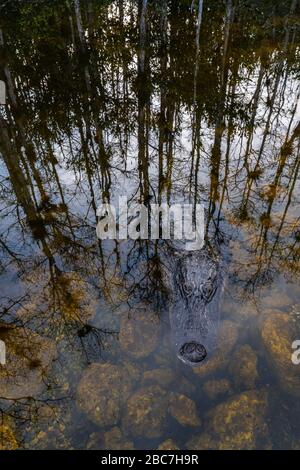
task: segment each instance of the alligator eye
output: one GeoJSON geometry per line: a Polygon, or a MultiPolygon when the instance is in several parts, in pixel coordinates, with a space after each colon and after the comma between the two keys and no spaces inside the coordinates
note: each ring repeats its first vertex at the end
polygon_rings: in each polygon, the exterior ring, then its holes
{"type": "Polygon", "coordinates": [[[188,283],[183,282],[182,283],[181,287],[183,291],[186,296],[189,296],[193,294],[195,290],[195,283],[191,282],[187,284],[188,283]]]}
{"type": "Polygon", "coordinates": [[[204,296],[206,300],[210,300],[212,297],[215,291],[215,290],[214,286],[212,282],[207,282],[203,287],[202,291],[203,295],[204,296]]]}

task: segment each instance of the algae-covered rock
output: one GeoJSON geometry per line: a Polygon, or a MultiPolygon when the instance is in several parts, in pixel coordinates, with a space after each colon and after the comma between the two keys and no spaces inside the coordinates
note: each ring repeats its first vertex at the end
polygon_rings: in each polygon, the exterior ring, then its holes
{"type": "Polygon", "coordinates": [[[141,376],[143,372],[143,371],[142,367],[138,364],[132,361],[124,361],[120,363],[120,366],[128,376],[128,378],[131,382],[133,384],[140,382],[141,376]]]}
{"type": "MultiPolygon", "coordinates": [[[[60,408],[58,407],[54,404],[43,404],[43,403],[35,409],[34,421],[35,421],[39,423],[39,425],[48,428],[55,423],[59,423],[62,417],[60,408]]],[[[31,427],[32,423],[30,423],[31,427]]],[[[65,420],[65,415],[64,418],[65,420]]]]}
{"type": "Polygon", "coordinates": [[[72,443],[70,437],[66,434],[63,423],[59,426],[52,426],[47,430],[42,430],[38,432],[34,438],[30,442],[25,445],[26,449],[41,450],[72,450],[72,443]]]}
{"type": "Polygon", "coordinates": [[[162,436],[164,421],[167,413],[168,401],[168,397],[167,392],[157,385],[155,385],[139,389],[139,390],[130,397],[126,404],[124,417],[122,422],[123,428],[126,432],[136,437],[156,438],[162,436]]]}
{"type": "Polygon", "coordinates": [[[180,450],[180,449],[176,443],[171,439],[168,439],[160,444],[157,450],[163,451],[167,451],[180,450]]]}
{"type": "Polygon", "coordinates": [[[200,420],[195,402],[186,396],[182,394],[172,393],[170,397],[169,410],[171,416],[179,422],[183,426],[197,427],[201,425],[201,420],[200,420]]]}
{"type": "Polygon", "coordinates": [[[226,379],[221,379],[219,380],[211,380],[206,382],[203,386],[203,390],[206,394],[211,400],[214,400],[218,398],[231,392],[231,387],[230,382],[226,379]]]}
{"type": "Polygon", "coordinates": [[[175,376],[174,372],[170,369],[166,368],[159,368],[157,369],[149,370],[145,372],[144,373],[142,377],[142,385],[148,385],[156,383],[161,386],[163,387],[167,387],[168,386],[175,380],[175,376]]]}
{"type": "Polygon", "coordinates": [[[172,340],[170,336],[170,332],[169,334],[167,333],[168,334],[164,334],[159,342],[157,349],[154,353],[153,355],[156,363],[158,367],[166,368],[170,368],[170,364],[172,364],[174,360],[174,352],[171,346],[172,342],[172,340]]]}
{"type": "Polygon", "coordinates": [[[282,313],[269,313],[265,318],[262,324],[261,334],[268,361],[281,386],[284,391],[296,396],[300,396],[300,381],[299,366],[294,365],[292,361],[292,343],[299,338],[299,331],[297,334],[297,328],[290,315],[282,313]]]}
{"type": "Polygon", "coordinates": [[[5,424],[0,424],[0,450],[16,450],[19,446],[13,431],[8,422],[5,424]]]}
{"type": "Polygon", "coordinates": [[[134,444],[130,441],[125,438],[122,432],[119,427],[115,427],[104,433],[92,433],[89,437],[86,448],[89,450],[134,450],[134,444]]]}
{"type": "Polygon", "coordinates": [[[127,440],[124,436],[122,432],[119,427],[114,427],[114,428],[105,433],[104,434],[103,439],[104,437],[104,449],[107,450],[134,450],[134,445],[132,441],[127,440]]]}
{"type": "Polygon", "coordinates": [[[216,440],[214,440],[210,434],[206,433],[202,433],[202,434],[194,436],[187,442],[186,447],[189,450],[213,450],[217,449],[217,444],[216,440]]]}
{"type": "Polygon", "coordinates": [[[66,321],[77,321],[84,323],[93,318],[96,312],[97,302],[97,294],[88,282],[86,282],[77,272],[72,272],[68,273],[64,273],[57,278],[56,284],[53,288],[55,293],[59,292],[60,306],[60,313],[66,321]]]}
{"type": "Polygon", "coordinates": [[[249,345],[245,345],[240,348],[234,353],[231,361],[229,367],[229,372],[233,377],[234,382],[236,386],[246,389],[250,389],[255,388],[255,383],[258,378],[257,363],[258,359],[256,354],[253,350],[249,345]]]}
{"type": "Polygon", "coordinates": [[[35,402],[33,407],[30,407],[26,424],[24,431],[26,438],[24,445],[25,449],[69,449],[72,445],[69,431],[76,432],[76,425],[74,425],[73,418],[68,402],[64,400],[44,402],[35,402]]]}
{"type": "Polygon", "coordinates": [[[132,312],[130,316],[122,319],[121,324],[119,338],[121,349],[130,356],[136,359],[144,358],[150,355],[155,349],[158,343],[160,332],[160,325],[157,317],[149,310],[142,308],[132,312]]]}
{"type": "Polygon", "coordinates": [[[284,292],[277,290],[273,291],[269,291],[261,300],[261,307],[263,310],[270,309],[284,309],[288,307],[288,306],[292,304],[292,299],[284,292]]]}
{"type": "Polygon", "coordinates": [[[52,363],[57,357],[57,352],[55,342],[47,338],[41,336],[28,329],[0,322],[0,339],[5,342],[6,348],[6,366],[0,366],[0,396],[7,399],[18,399],[26,397],[34,397],[41,393],[46,387],[46,383],[45,379],[52,363]]]}
{"type": "Polygon", "coordinates": [[[193,436],[186,444],[187,449],[192,450],[249,450],[261,448],[270,448],[268,433],[268,427],[266,423],[266,415],[268,406],[267,393],[263,390],[259,391],[248,391],[242,394],[236,395],[212,409],[206,417],[205,432],[197,436],[193,436]]]}
{"type": "Polygon", "coordinates": [[[245,450],[257,449],[262,441],[268,442],[268,428],[265,420],[268,404],[266,391],[250,391],[234,396],[225,402],[215,407],[209,412],[208,417],[207,429],[212,438],[215,443],[217,449],[224,450],[236,449],[245,450]]]}
{"type": "Polygon", "coordinates": [[[222,316],[235,322],[241,326],[249,321],[257,320],[256,319],[259,315],[260,311],[256,303],[248,299],[245,299],[243,295],[245,293],[239,291],[235,285],[236,293],[235,297],[231,297],[227,299],[225,299],[222,305],[222,316]]]}
{"type": "Polygon", "coordinates": [[[196,385],[182,375],[179,375],[175,381],[172,385],[172,390],[177,393],[185,395],[189,395],[194,394],[196,393],[197,389],[196,385]]]}
{"type": "Polygon", "coordinates": [[[229,321],[224,321],[220,328],[220,331],[218,339],[218,344],[215,352],[212,356],[205,359],[201,365],[193,368],[194,373],[201,377],[204,377],[214,373],[226,367],[231,358],[231,353],[234,346],[237,340],[238,336],[238,330],[236,326],[233,322],[229,321]]]}
{"type": "Polygon", "coordinates": [[[103,448],[103,435],[102,433],[94,432],[89,435],[86,445],[86,450],[99,450],[103,448]]]}
{"type": "Polygon", "coordinates": [[[30,303],[25,304],[18,310],[17,315],[24,322],[43,318],[47,316],[50,325],[58,327],[62,320],[70,323],[74,322],[84,324],[90,320],[95,316],[98,301],[97,294],[90,284],[83,279],[77,272],[61,273],[51,280],[42,270],[37,270],[32,272],[30,276],[27,275],[26,283],[30,288],[31,298],[30,303]],[[55,303],[52,299],[56,299],[55,303]]]}
{"type": "Polygon", "coordinates": [[[77,404],[79,409],[85,413],[91,421],[102,427],[115,426],[119,421],[122,407],[129,395],[132,387],[132,382],[126,370],[121,367],[111,364],[100,364],[94,363],[87,367],[82,376],[77,389],[77,404]]]}

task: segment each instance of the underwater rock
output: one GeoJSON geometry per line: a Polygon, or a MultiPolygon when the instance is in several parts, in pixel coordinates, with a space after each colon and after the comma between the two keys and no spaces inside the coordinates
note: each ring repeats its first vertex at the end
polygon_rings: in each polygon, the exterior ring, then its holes
{"type": "Polygon", "coordinates": [[[164,368],[159,368],[157,369],[149,370],[145,372],[144,373],[142,377],[142,385],[149,385],[155,383],[163,387],[167,387],[175,380],[175,376],[174,372],[170,369],[164,368]]]}
{"type": "Polygon", "coordinates": [[[66,292],[61,297],[60,303],[61,313],[66,320],[73,321],[78,321],[84,324],[95,316],[97,305],[97,295],[91,285],[87,282],[76,272],[72,272],[68,273],[64,273],[60,276],[59,280],[61,287],[61,291],[66,292]]]}
{"type": "Polygon", "coordinates": [[[63,399],[62,400],[45,402],[35,402],[33,406],[28,409],[28,417],[26,421],[26,427],[24,430],[24,436],[26,434],[25,449],[67,449],[71,447],[70,428],[72,428],[72,432],[76,432],[76,427],[72,421],[73,418],[68,402],[63,399]]]}
{"type": "Polygon", "coordinates": [[[132,384],[135,384],[136,382],[140,382],[141,376],[143,372],[141,365],[134,362],[125,361],[120,363],[120,366],[128,376],[132,384]]]}
{"type": "Polygon", "coordinates": [[[129,396],[132,386],[132,382],[126,370],[121,367],[109,363],[103,364],[94,363],[87,367],[82,376],[77,389],[77,405],[79,409],[85,413],[92,422],[102,427],[114,426],[119,422],[120,418],[121,409],[126,400],[129,396]]]}
{"type": "Polygon", "coordinates": [[[169,412],[174,419],[183,426],[197,427],[201,425],[201,420],[200,420],[195,402],[186,396],[181,394],[176,393],[172,393],[170,397],[169,408],[169,412]]]}
{"type": "Polygon", "coordinates": [[[206,394],[211,400],[214,400],[218,398],[231,392],[231,387],[230,382],[226,379],[221,379],[219,380],[211,380],[206,382],[203,386],[203,390],[206,394]]]}
{"type": "Polygon", "coordinates": [[[259,309],[255,303],[245,299],[238,295],[238,292],[235,298],[225,299],[222,308],[222,316],[227,318],[239,324],[245,324],[248,320],[252,321],[252,319],[255,321],[259,314],[259,309]]]}
{"type": "Polygon", "coordinates": [[[4,419],[4,423],[0,425],[0,451],[3,450],[16,450],[19,446],[13,431],[7,420],[4,419]]]}
{"type": "Polygon", "coordinates": [[[30,288],[30,303],[25,304],[18,310],[17,315],[23,321],[30,321],[47,316],[52,327],[56,325],[57,329],[62,322],[75,322],[83,325],[87,322],[94,318],[98,302],[97,294],[91,285],[82,278],[77,272],[61,273],[53,280],[50,280],[43,270],[37,270],[31,273],[31,276],[27,276],[26,283],[30,288]],[[57,300],[53,304],[53,298],[57,300]]]}
{"type": "Polygon", "coordinates": [[[171,439],[168,439],[160,444],[157,450],[165,451],[180,450],[176,443],[171,439]]]}
{"type": "Polygon", "coordinates": [[[54,424],[55,423],[59,423],[59,422],[61,418],[61,413],[58,407],[54,406],[56,405],[41,404],[41,405],[37,407],[36,412],[34,418],[40,425],[44,425],[46,428],[54,424]]]}
{"type": "Polygon", "coordinates": [[[226,367],[231,358],[230,354],[237,340],[238,336],[238,330],[236,326],[233,322],[229,321],[224,321],[221,326],[218,340],[218,344],[215,353],[209,358],[205,360],[198,366],[193,368],[193,372],[200,377],[205,377],[216,372],[217,371],[226,367]]]}
{"type": "Polygon", "coordinates": [[[134,445],[132,441],[127,441],[119,427],[114,427],[114,428],[105,433],[103,437],[104,441],[103,448],[106,450],[134,450],[134,445]]]}
{"type": "Polygon", "coordinates": [[[172,391],[179,393],[179,394],[188,395],[196,393],[197,389],[197,386],[193,383],[185,378],[183,374],[179,376],[178,376],[172,387],[172,391]]]}
{"type": "Polygon", "coordinates": [[[228,371],[232,375],[234,382],[236,386],[245,389],[250,389],[255,388],[255,383],[258,378],[257,363],[258,359],[256,354],[253,350],[249,345],[244,345],[235,352],[229,365],[228,371]]]}
{"type": "Polygon", "coordinates": [[[31,450],[71,450],[73,449],[72,445],[71,440],[66,434],[63,423],[61,426],[55,427],[51,426],[48,430],[43,430],[39,432],[32,440],[25,445],[26,449],[31,450]]]}
{"type": "Polygon", "coordinates": [[[89,435],[86,445],[86,450],[99,450],[103,448],[103,434],[101,433],[94,432],[89,435]]]}
{"type": "Polygon", "coordinates": [[[132,441],[127,441],[119,427],[114,427],[114,428],[104,434],[103,439],[104,439],[104,443],[103,448],[106,450],[134,450],[134,445],[132,441]]]}
{"type": "Polygon", "coordinates": [[[142,388],[133,394],[126,403],[125,412],[122,424],[123,429],[128,433],[136,437],[156,438],[162,436],[164,421],[167,413],[168,403],[168,397],[167,392],[157,385],[142,388]]]}
{"type": "Polygon", "coordinates": [[[57,357],[57,352],[55,342],[48,338],[42,337],[30,330],[25,328],[0,322],[0,339],[4,341],[6,346],[6,366],[0,366],[0,396],[7,399],[18,399],[26,397],[34,397],[40,394],[46,387],[46,381],[44,380],[52,363],[57,357]]]}
{"type": "Polygon", "coordinates": [[[158,367],[167,368],[169,368],[171,363],[173,363],[174,357],[174,352],[171,346],[172,338],[171,340],[170,334],[164,334],[159,342],[157,350],[154,353],[154,358],[156,363],[158,367]]]}
{"type": "Polygon", "coordinates": [[[295,323],[294,323],[291,315],[283,313],[270,313],[265,318],[262,325],[261,334],[262,339],[265,349],[268,361],[283,391],[299,397],[300,395],[300,381],[299,366],[295,366],[292,362],[292,344],[299,336],[295,330],[295,323]]]}
{"type": "Polygon", "coordinates": [[[136,359],[144,358],[150,355],[155,349],[158,343],[159,335],[160,333],[159,322],[156,316],[150,311],[146,309],[138,309],[132,313],[130,317],[123,318],[121,321],[121,326],[119,338],[121,349],[130,356],[136,359]]]}
{"type": "Polygon", "coordinates": [[[187,442],[186,447],[187,450],[213,450],[217,449],[217,444],[216,440],[214,440],[210,434],[206,433],[203,433],[198,436],[194,436],[187,442]]]}
{"type": "Polygon", "coordinates": [[[196,392],[196,386],[185,378],[183,374],[179,374],[179,372],[166,367],[161,367],[159,368],[150,370],[146,370],[143,374],[141,380],[141,385],[144,386],[157,384],[164,388],[168,388],[171,387],[172,391],[185,395],[188,395],[196,392]]]}
{"type": "Polygon", "coordinates": [[[133,442],[126,440],[122,432],[119,427],[115,427],[104,433],[92,433],[89,437],[86,448],[89,450],[134,450],[134,446],[133,442]]]}
{"type": "Polygon", "coordinates": [[[262,310],[271,309],[276,309],[280,310],[286,308],[292,304],[292,300],[285,292],[277,290],[271,290],[270,292],[269,290],[267,295],[261,298],[261,306],[262,310]]]}
{"type": "Polygon", "coordinates": [[[236,449],[245,450],[257,449],[260,444],[264,441],[268,446],[268,428],[265,419],[268,405],[267,394],[265,390],[257,391],[252,390],[235,396],[213,408],[207,415],[208,419],[207,428],[208,432],[212,437],[217,449],[224,450],[236,449]]]}

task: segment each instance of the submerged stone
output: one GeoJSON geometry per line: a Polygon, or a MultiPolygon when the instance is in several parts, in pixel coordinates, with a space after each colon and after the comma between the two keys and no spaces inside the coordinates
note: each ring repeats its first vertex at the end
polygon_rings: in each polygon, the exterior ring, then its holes
{"type": "Polygon", "coordinates": [[[142,388],[133,394],[129,399],[126,404],[124,416],[122,423],[123,429],[128,433],[136,437],[156,438],[162,436],[164,422],[166,417],[168,405],[168,399],[167,392],[157,385],[142,388]]]}
{"type": "Polygon", "coordinates": [[[19,446],[13,431],[8,422],[5,424],[0,424],[0,450],[5,450],[9,451],[12,450],[16,450],[19,446]]]}
{"type": "Polygon", "coordinates": [[[268,432],[268,427],[266,423],[266,415],[268,406],[267,393],[263,390],[259,391],[249,391],[235,396],[213,408],[207,415],[205,425],[206,431],[198,436],[193,436],[186,444],[187,449],[192,450],[252,450],[261,448],[266,449],[270,448],[268,432]]]}
{"type": "Polygon", "coordinates": [[[164,368],[157,368],[159,369],[155,369],[147,371],[143,374],[142,379],[142,384],[145,385],[149,385],[155,383],[163,387],[167,387],[168,386],[175,380],[175,376],[174,372],[170,369],[164,368]]]}
{"type": "Polygon", "coordinates": [[[261,299],[261,306],[263,310],[270,309],[284,309],[288,307],[288,306],[292,304],[292,300],[286,293],[286,292],[275,290],[277,291],[272,291],[267,294],[266,296],[261,299]]]}
{"type": "Polygon", "coordinates": [[[24,305],[17,311],[17,316],[24,321],[36,320],[38,317],[42,318],[48,315],[50,324],[58,326],[61,321],[68,322],[75,322],[84,325],[95,316],[98,301],[97,294],[90,284],[81,277],[77,272],[61,273],[54,280],[50,280],[43,270],[35,270],[26,279],[26,284],[30,284],[31,299],[30,303],[24,305]],[[57,300],[53,304],[53,298],[57,300]]]}
{"type": "Polygon", "coordinates": [[[160,332],[160,326],[157,317],[150,311],[146,309],[139,309],[131,313],[130,317],[122,318],[121,323],[119,338],[121,349],[130,356],[136,359],[144,358],[150,355],[155,349],[158,343],[160,332]]]}
{"type": "Polygon", "coordinates": [[[266,351],[267,359],[273,372],[277,378],[282,390],[298,397],[300,396],[300,381],[299,366],[294,365],[292,361],[292,344],[299,336],[291,315],[282,313],[272,313],[270,312],[263,322],[261,332],[262,341],[266,351]]]}
{"type": "Polygon", "coordinates": [[[187,442],[186,446],[187,450],[213,450],[217,449],[217,444],[216,440],[214,440],[210,434],[206,433],[203,433],[198,436],[194,436],[187,442]]]}
{"type": "Polygon", "coordinates": [[[134,446],[133,442],[126,439],[123,434],[120,428],[116,427],[113,428],[105,433],[104,432],[103,441],[104,441],[103,445],[105,450],[134,450],[134,446]]]}
{"type": "Polygon", "coordinates": [[[129,395],[132,386],[132,382],[126,370],[122,367],[111,364],[102,364],[94,363],[87,367],[82,376],[77,389],[77,404],[79,409],[85,413],[92,422],[102,427],[114,426],[120,421],[121,409],[129,395]]]}
{"type": "Polygon", "coordinates": [[[240,348],[234,353],[231,361],[229,367],[229,372],[232,376],[236,386],[245,389],[250,389],[255,388],[255,383],[258,378],[257,363],[258,359],[256,354],[253,350],[249,345],[245,345],[240,348]]]}
{"type": "Polygon", "coordinates": [[[90,435],[87,445],[87,450],[134,450],[134,446],[133,442],[126,439],[122,432],[120,428],[115,427],[104,433],[94,433],[90,435]]]}
{"type": "Polygon", "coordinates": [[[266,422],[266,416],[268,404],[266,391],[249,391],[241,394],[236,395],[212,409],[208,415],[208,422],[207,427],[208,431],[215,443],[217,449],[224,450],[236,449],[245,450],[257,449],[262,441],[268,439],[268,428],[266,422]]]}
{"type": "Polygon", "coordinates": [[[140,381],[143,370],[139,363],[136,363],[132,361],[125,361],[120,364],[120,366],[128,376],[132,384],[136,383],[140,381]]]}
{"type": "Polygon", "coordinates": [[[66,434],[63,423],[61,426],[51,426],[47,429],[39,432],[37,434],[26,446],[27,449],[42,450],[72,450],[72,443],[70,437],[66,434]]]}
{"type": "Polygon", "coordinates": [[[227,394],[231,392],[231,387],[230,382],[226,379],[222,379],[218,380],[211,380],[206,382],[203,386],[203,390],[206,394],[211,400],[214,400],[223,395],[227,394]]]}
{"type": "Polygon", "coordinates": [[[180,449],[176,443],[171,439],[168,439],[160,444],[157,450],[164,451],[180,450],[180,449]]]}
{"type": "Polygon", "coordinates": [[[46,387],[46,377],[52,363],[57,357],[57,352],[55,342],[48,338],[42,337],[30,330],[1,322],[0,325],[0,339],[5,342],[6,348],[6,364],[0,367],[0,396],[7,399],[17,399],[38,396],[46,387]]]}
{"type": "Polygon", "coordinates": [[[230,297],[230,299],[225,299],[222,308],[222,315],[238,324],[243,328],[243,325],[256,320],[260,312],[255,302],[248,300],[243,298],[242,293],[238,291],[237,286],[234,286],[236,293],[235,297],[230,297]]]}
{"type": "Polygon", "coordinates": [[[61,295],[60,307],[61,313],[66,320],[84,323],[91,319],[95,316],[97,304],[97,294],[88,282],[83,279],[79,274],[75,272],[65,273],[58,278],[60,283],[61,291],[65,291],[65,295],[61,295]]]}
{"type": "Polygon", "coordinates": [[[233,322],[229,321],[224,321],[221,327],[218,339],[218,343],[214,354],[209,358],[205,359],[201,365],[193,368],[194,373],[201,377],[205,377],[218,371],[222,369],[225,369],[228,363],[231,359],[231,352],[237,340],[238,336],[238,330],[236,326],[233,322]]]}
{"type": "Polygon", "coordinates": [[[169,410],[170,414],[177,422],[183,426],[197,427],[201,425],[201,420],[200,420],[195,402],[186,396],[182,394],[172,393],[170,397],[169,410]]]}

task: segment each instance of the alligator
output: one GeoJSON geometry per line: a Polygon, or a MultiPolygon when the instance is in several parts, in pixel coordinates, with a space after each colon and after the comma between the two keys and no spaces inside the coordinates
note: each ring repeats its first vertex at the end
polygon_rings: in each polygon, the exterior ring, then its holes
{"type": "Polygon", "coordinates": [[[169,315],[171,327],[171,334],[178,358],[186,364],[194,367],[211,356],[217,345],[220,319],[219,306],[224,284],[224,262],[221,257],[219,251],[207,244],[199,251],[176,251],[169,258],[173,264],[168,266],[166,276],[169,294],[169,315]]]}

